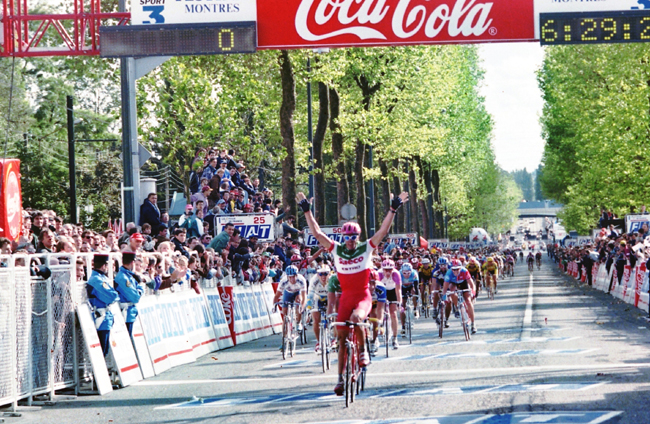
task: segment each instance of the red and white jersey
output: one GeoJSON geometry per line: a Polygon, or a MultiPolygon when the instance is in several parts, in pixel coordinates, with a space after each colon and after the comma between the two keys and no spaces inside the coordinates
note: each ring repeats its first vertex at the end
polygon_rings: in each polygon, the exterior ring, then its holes
{"type": "Polygon", "coordinates": [[[349,251],[344,247],[346,246],[333,241],[329,250],[332,254],[334,258],[334,263],[341,288],[341,293],[350,292],[358,292],[368,291],[369,272],[373,269],[372,254],[376,246],[373,246],[371,240],[362,243],[358,243],[354,251],[349,251]]]}

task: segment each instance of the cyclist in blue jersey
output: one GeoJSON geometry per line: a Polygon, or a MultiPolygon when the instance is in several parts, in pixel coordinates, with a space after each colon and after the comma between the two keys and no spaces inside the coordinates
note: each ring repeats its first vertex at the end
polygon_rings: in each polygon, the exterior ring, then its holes
{"type": "MultiPolygon", "coordinates": [[[[450,287],[452,291],[473,289],[473,282],[470,274],[461,264],[459,260],[454,259],[451,264],[451,268],[445,276],[442,297],[443,301],[447,298],[446,293],[450,287]]],[[[471,301],[472,293],[468,291],[462,293],[465,300],[465,304],[467,309],[467,314],[471,322],[471,330],[472,334],[476,333],[475,319],[473,306],[471,301]]],[[[455,306],[457,306],[457,297],[453,295],[452,300],[455,306]]],[[[460,313],[456,312],[456,318],[460,318],[460,313]]]]}
{"type": "MultiPolygon", "coordinates": [[[[433,286],[433,303],[434,307],[433,314],[438,325],[441,325],[438,308],[438,304],[440,299],[440,294],[443,289],[445,276],[449,269],[449,262],[447,258],[442,257],[437,260],[437,266],[432,275],[433,286]]],[[[446,329],[449,327],[448,321],[451,311],[451,304],[448,303],[445,308],[446,315],[444,324],[446,329]]]]}
{"type": "MultiPolygon", "coordinates": [[[[406,306],[407,297],[409,294],[414,295],[419,295],[419,278],[417,272],[415,272],[411,264],[406,262],[401,266],[402,286],[402,311],[401,315],[402,329],[401,333],[403,338],[406,337],[405,322],[405,316],[404,309],[406,306]]],[[[413,301],[415,317],[419,317],[417,299],[415,297],[413,301]]]]}

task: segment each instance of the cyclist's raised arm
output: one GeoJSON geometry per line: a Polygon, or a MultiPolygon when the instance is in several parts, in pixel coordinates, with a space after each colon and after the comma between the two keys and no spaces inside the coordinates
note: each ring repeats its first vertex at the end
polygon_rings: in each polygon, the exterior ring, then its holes
{"type": "Polygon", "coordinates": [[[327,235],[322,232],[318,224],[311,213],[310,208],[310,202],[302,192],[298,192],[296,198],[296,199],[300,207],[303,211],[308,225],[311,232],[318,241],[325,249],[329,251],[332,245],[331,241],[327,235]]]}
{"type": "MultiPolygon", "coordinates": [[[[388,234],[394,218],[395,214],[397,210],[404,202],[408,200],[409,196],[407,192],[402,192],[397,198],[393,198],[391,204],[390,208],[379,229],[373,236],[371,239],[371,241],[374,246],[378,246],[381,242],[388,234]]],[[[391,198],[393,197],[391,193],[391,198]]]]}

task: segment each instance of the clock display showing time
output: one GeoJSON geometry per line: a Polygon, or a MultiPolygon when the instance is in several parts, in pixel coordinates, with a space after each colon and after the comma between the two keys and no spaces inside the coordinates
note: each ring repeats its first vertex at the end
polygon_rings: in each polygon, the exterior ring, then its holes
{"type": "Polygon", "coordinates": [[[646,42],[650,41],[650,10],[631,10],[627,11],[560,13],[540,13],[540,44],[545,45],[589,44],[606,43],[619,43],[646,42]]]}

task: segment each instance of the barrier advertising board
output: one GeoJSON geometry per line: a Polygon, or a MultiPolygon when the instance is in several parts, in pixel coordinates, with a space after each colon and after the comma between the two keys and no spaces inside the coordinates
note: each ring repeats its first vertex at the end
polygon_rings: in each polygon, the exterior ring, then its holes
{"type": "Polygon", "coordinates": [[[11,240],[18,241],[19,236],[22,229],[22,203],[20,179],[20,161],[16,159],[2,159],[0,163],[0,237],[5,237],[11,240]]]}
{"type": "Polygon", "coordinates": [[[121,309],[117,303],[112,303],[109,308],[113,315],[114,319],[113,325],[110,332],[110,350],[120,378],[121,385],[125,387],[142,380],[143,378],[133,346],[121,309]]]}
{"type": "MultiPolygon", "coordinates": [[[[203,289],[204,294],[211,316],[213,327],[219,348],[223,349],[234,345],[233,339],[231,333],[230,327],[233,323],[232,318],[232,313],[231,309],[226,310],[223,306],[222,301],[222,297],[218,289],[203,289]]],[[[226,295],[226,299],[229,303],[230,296],[226,295]]]]}
{"type": "Polygon", "coordinates": [[[135,350],[143,377],[146,379],[156,375],[153,366],[151,358],[140,319],[139,315],[134,322],[132,337],[135,350]]]}
{"type": "Polygon", "coordinates": [[[95,381],[100,395],[108,393],[113,390],[99,339],[90,308],[87,303],[80,303],[77,307],[77,313],[86,349],[88,353],[93,370],[95,381]]]}
{"type": "Polygon", "coordinates": [[[637,231],[642,228],[643,224],[650,226],[650,214],[646,214],[642,215],[625,215],[626,232],[629,233],[637,231]]]}
{"type": "Polygon", "coordinates": [[[271,214],[235,214],[233,215],[217,216],[215,220],[215,226],[217,235],[223,231],[223,227],[228,223],[232,223],[241,233],[241,237],[248,239],[253,236],[257,236],[259,241],[273,241],[275,238],[275,216],[271,214]]]}
{"type": "MultiPolygon", "coordinates": [[[[326,234],[331,240],[341,243],[343,242],[341,232],[341,226],[321,226],[320,228],[322,232],[326,234]]],[[[318,242],[314,236],[310,231],[308,227],[304,227],[304,233],[305,245],[309,247],[314,247],[318,245],[318,242]]]]}

